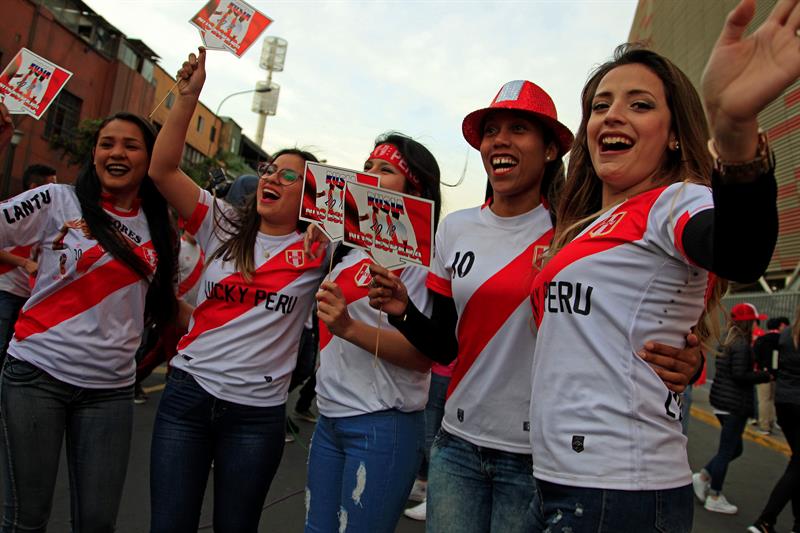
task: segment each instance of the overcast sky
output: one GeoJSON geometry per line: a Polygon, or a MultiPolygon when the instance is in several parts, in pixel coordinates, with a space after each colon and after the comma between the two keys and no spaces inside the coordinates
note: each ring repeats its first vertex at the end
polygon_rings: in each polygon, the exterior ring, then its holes
{"type": "MultiPolygon", "coordinates": [[[[399,130],[425,144],[439,161],[444,182],[456,182],[467,162],[466,180],[459,188],[445,190],[445,209],[449,211],[481,203],[486,177],[478,152],[468,146],[461,134],[461,121],[468,112],[487,106],[505,81],[525,78],[542,86],[554,98],[561,120],[573,130],[579,122],[579,93],[592,67],[610,57],[615,46],[626,40],[636,7],[636,0],[408,1],[249,1],[274,21],[264,33],[289,41],[285,72],[275,73],[272,80],[281,86],[277,115],[267,119],[264,147],[269,152],[288,146],[308,147],[331,164],[360,169],[378,134],[388,130],[399,130]]],[[[176,72],[186,55],[201,43],[197,30],[187,22],[203,6],[205,0],[85,0],[91,7],[129,37],[141,39],[161,57],[160,65],[170,73],[176,72]]],[[[200,99],[214,111],[227,94],[251,88],[267,74],[257,66],[262,47],[260,38],[241,59],[228,52],[209,51],[208,78],[200,99]]],[[[253,139],[258,118],[250,110],[252,94],[231,97],[223,106],[219,114],[233,117],[253,139]]]]}

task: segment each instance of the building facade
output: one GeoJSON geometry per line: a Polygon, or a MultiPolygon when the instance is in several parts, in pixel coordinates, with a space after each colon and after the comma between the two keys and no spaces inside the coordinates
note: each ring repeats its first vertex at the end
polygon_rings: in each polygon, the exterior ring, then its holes
{"type": "MultiPolygon", "coordinates": [[[[653,50],[667,57],[683,70],[698,88],[704,67],[729,12],[738,4],[738,0],[699,1],[695,0],[640,0],[629,36],[629,41],[643,43],[653,50]]],[[[766,275],[769,286],[780,288],[797,279],[800,263],[800,190],[797,185],[800,174],[800,82],[796,82],[782,96],[765,109],[759,117],[760,126],[767,132],[777,160],[778,201],[780,224],[778,243],[766,275]]],[[[757,10],[750,28],[755,28],[764,21],[776,3],[776,0],[760,0],[756,2],[757,10]]],[[[744,249],[743,260],[747,259],[744,249]]]]}

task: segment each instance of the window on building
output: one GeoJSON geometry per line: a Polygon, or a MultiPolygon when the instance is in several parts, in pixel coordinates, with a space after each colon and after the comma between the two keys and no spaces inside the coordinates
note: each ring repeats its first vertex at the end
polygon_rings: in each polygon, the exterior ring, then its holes
{"type": "Polygon", "coordinates": [[[202,116],[198,116],[197,118],[197,122],[196,129],[198,132],[202,132],[204,123],[204,120],[202,116]]]}
{"type": "Polygon", "coordinates": [[[214,126],[212,126],[210,130],[210,140],[213,142],[215,140],[216,132],[216,127],[214,126]]]}
{"type": "Polygon", "coordinates": [[[140,72],[145,79],[152,84],[154,81],[154,63],[148,59],[142,58],[142,60],[140,72]]]}
{"type": "Polygon", "coordinates": [[[119,60],[127,66],[133,70],[137,70],[139,59],[136,53],[128,46],[126,42],[121,40],[119,44],[118,54],[117,55],[119,60]]]}
{"type": "Polygon", "coordinates": [[[169,109],[171,109],[173,105],[175,100],[175,96],[174,93],[170,92],[167,96],[165,103],[166,107],[169,109]]]}
{"type": "Polygon", "coordinates": [[[82,100],[66,90],[62,90],[46,113],[46,121],[44,134],[45,138],[50,139],[54,136],[61,136],[70,135],[77,127],[79,123],[82,100]]]}
{"type": "Polygon", "coordinates": [[[184,166],[188,166],[202,162],[205,158],[204,154],[190,145],[186,143],[183,152],[182,163],[184,166]]]}

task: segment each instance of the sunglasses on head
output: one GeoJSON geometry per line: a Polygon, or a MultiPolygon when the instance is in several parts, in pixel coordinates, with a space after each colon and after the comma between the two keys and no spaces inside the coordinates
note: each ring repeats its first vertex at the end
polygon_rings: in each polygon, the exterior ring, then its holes
{"type": "Polygon", "coordinates": [[[268,163],[264,162],[259,165],[258,170],[259,178],[264,179],[269,176],[277,174],[278,180],[279,183],[284,186],[290,185],[294,183],[300,178],[300,174],[291,169],[279,169],[277,165],[273,163],[268,163]]]}

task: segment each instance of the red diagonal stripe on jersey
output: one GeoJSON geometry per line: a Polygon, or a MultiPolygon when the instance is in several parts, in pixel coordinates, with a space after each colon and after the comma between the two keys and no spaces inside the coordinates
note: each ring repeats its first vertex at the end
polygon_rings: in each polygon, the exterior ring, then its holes
{"type": "Polygon", "coordinates": [[[185,222],[183,227],[185,231],[193,235],[197,233],[209,209],[208,205],[199,201],[188,221],[185,222]]]}
{"type": "MultiPolygon", "coordinates": [[[[15,327],[15,336],[19,341],[31,335],[43,332],[95,306],[108,296],[117,291],[140,280],[139,274],[117,259],[113,258],[107,262],[58,290],[21,313],[15,327]]],[[[134,249],[136,254],[146,261],[145,249],[154,250],[152,242],[148,241],[134,249]]]]}
{"type": "MultiPolygon", "coordinates": [[[[26,259],[30,257],[31,246],[19,246],[7,251],[13,255],[26,259]]],[[[5,274],[10,271],[18,267],[12,264],[2,263],[0,266],[0,275],[5,274]]]]}
{"type": "Polygon", "coordinates": [[[185,279],[180,282],[178,289],[178,297],[181,297],[187,293],[197,282],[200,278],[202,274],[204,266],[204,254],[201,252],[198,257],[198,259],[193,269],[185,279]]]}
{"type": "MultiPolygon", "coordinates": [[[[319,267],[326,258],[324,253],[312,260],[303,252],[304,242],[300,241],[278,251],[255,271],[253,282],[247,283],[241,274],[237,272],[217,282],[221,284],[229,284],[244,285],[270,292],[278,292],[296,280],[304,273],[319,267]],[[304,264],[299,267],[295,267],[286,261],[286,252],[296,250],[304,255],[304,264]],[[255,276],[262,278],[263,284],[255,286],[255,276]]],[[[206,300],[196,308],[192,315],[194,321],[192,329],[180,340],[178,350],[184,349],[203,333],[220,327],[243,314],[248,310],[253,309],[253,305],[236,302],[221,301],[213,298],[206,300]]]]}
{"type": "Polygon", "coordinates": [[[486,346],[512,314],[528,296],[528,286],[522,281],[535,274],[533,264],[534,250],[541,246],[549,246],[554,231],[550,229],[521,253],[478,288],[466,304],[458,322],[458,357],[448,389],[447,398],[451,395],[486,346]]]}
{"type": "MultiPolygon", "coordinates": [[[[339,273],[334,281],[340,287],[343,296],[347,305],[367,296],[368,292],[368,286],[360,286],[356,284],[355,278],[362,266],[371,264],[372,262],[370,258],[365,258],[355,264],[343,270],[339,273]]],[[[324,349],[331,340],[333,336],[322,320],[319,320],[320,344],[320,350],[324,349]]]]}
{"type": "Polygon", "coordinates": [[[588,231],[565,246],[550,260],[536,277],[531,287],[531,300],[535,324],[540,325],[543,317],[545,300],[548,285],[562,269],[581,259],[642,238],[646,230],[649,213],[652,206],[666,187],[660,187],[638,195],[619,206],[614,213],[625,213],[623,217],[613,229],[606,234],[594,237],[591,236],[592,231],[606,223],[608,218],[598,222],[588,231]]]}

